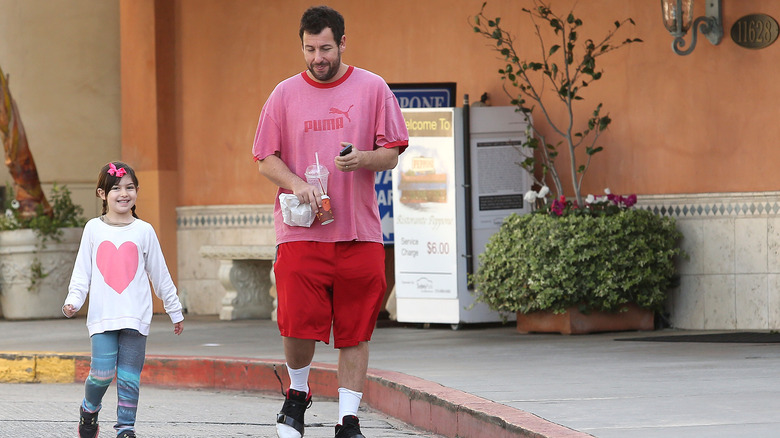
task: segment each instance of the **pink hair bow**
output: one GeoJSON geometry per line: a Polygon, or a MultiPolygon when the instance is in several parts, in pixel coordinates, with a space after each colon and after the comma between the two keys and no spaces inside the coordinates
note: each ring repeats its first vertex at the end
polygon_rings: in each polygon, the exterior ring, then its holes
{"type": "Polygon", "coordinates": [[[126,170],[123,168],[117,168],[113,163],[109,163],[109,170],[107,171],[110,175],[121,178],[122,177],[126,174],[126,170]]]}

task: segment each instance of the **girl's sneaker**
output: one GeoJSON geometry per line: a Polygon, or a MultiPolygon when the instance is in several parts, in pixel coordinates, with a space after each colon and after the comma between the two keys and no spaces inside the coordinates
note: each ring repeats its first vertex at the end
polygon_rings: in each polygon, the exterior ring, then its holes
{"type": "Polygon", "coordinates": [[[134,431],[126,431],[121,433],[116,437],[119,438],[136,438],[134,431]]]}
{"type": "Polygon", "coordinates": [[[97,438],[99,430],[98,421],[98,412],[90,413],[84,410],[83,407],[80,407],[80,420],[78,430],[80,438],[97,438]]]}

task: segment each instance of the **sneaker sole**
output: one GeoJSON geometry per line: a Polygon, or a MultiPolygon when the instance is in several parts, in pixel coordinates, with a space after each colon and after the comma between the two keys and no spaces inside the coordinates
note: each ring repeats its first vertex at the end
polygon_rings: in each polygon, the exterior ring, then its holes
{"type": "MultiPolygon", "coordinates": [[[[94,438],[98,438],[99,436],[99,432],[100,430],[99,425],[94,438]]],[[[79,437],[80,438],[81,436],[79,429],[79,427],[77,424],[77,437],[79,437]]]]}
{"type": "Polygon", "coordinates": [[[277,438],[302,438],[302,434],[301,434],[294,428],[290,426],[285,424],[281,424],[277,423],[276,425],[277,433],[277,438]]]}

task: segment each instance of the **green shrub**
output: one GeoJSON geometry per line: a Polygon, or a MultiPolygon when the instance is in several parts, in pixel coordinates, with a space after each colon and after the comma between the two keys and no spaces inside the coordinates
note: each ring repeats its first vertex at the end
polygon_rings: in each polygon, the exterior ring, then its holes
{"type": "Polygon", "coordinates": [[[71,227],[83,227],[87,221],[83,216],[83,208],[73,203],[70,190],[65,186],[54,183],[52,190],[52,215],[46,215],[40,205],[37,206],[36,214],[30,217],[23,217],[19,210],[19,202],[15,200],[14,192],[10,185],[6,186],[6,198],[5,212],[0,218],[0,230],[31,229],[40,237],[42,245],[49,239],[57,241],[62,233],[61,229],[71,227]]]}
{"type": "Polygon", "coordinates": [[[50,215],[45,213],[41,204],[36,205],[35,215],[27,217],[21,214],[19,201],[15,199],[14,192],[10,185],[6,185],[5,208],[4,213],[0,212],[0,231],[6,231],[24,229],[31,229],[37,237],[35,256],[31,266],[29,291],[35,290],[37,283],[48,275],[45,271],[37,254],[45,248],[48,241],[59,242],[63,233],[62,229],[74,227],[79,228],[85,226],[86,220],[83,216],[83,208],[72,201],[70,191],[66,186],[62,186],[55,183],[52,189],[52,207],[50,215]]]}
{"type": "Polygon", "coordinates": [[[675,257],[682,253],[676,243],[683,235],[676,229],[674,218],[658,216],[646,210],[626,209],[613,214],[573,214],[558,216],[543,212],[525,215],[509,215],[497,233],[492,236],[479,258],[480,266],[471,279],[474,285],[476,301],[485,303],[492,309],[500,312],[527,313],[546,309],[562,314],[568,307],[577,306],[583,313],[594,310],[616,312],[626,303],[635,303],[641,307],[658,311],[662,308],[675,273],[675,257]]]}

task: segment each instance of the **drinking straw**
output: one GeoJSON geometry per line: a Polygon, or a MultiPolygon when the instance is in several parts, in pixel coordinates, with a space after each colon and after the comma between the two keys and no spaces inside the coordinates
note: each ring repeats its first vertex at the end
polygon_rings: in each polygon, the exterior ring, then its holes
{"type": "Polygon", "coordinates": [[[320,185],[321,190],[324,195],[327,195],[327,193],[323,186],[320,176],[320,165],[318,156],[318,152],[315,152],[315,159],[317,167],[318,176],[317,179],[320,185]]]}

